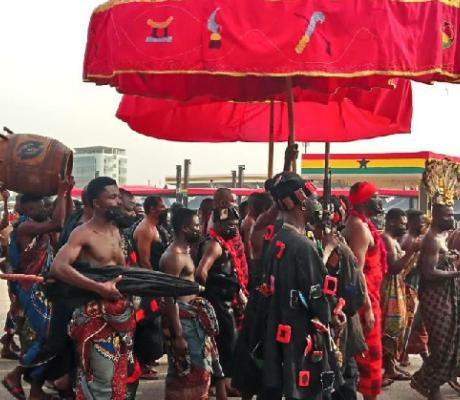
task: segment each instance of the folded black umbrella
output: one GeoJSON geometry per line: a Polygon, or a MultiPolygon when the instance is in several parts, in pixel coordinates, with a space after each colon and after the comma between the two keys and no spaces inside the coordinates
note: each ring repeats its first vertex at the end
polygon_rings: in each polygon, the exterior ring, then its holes
{"type": "MultiPolygon", "coordinates": [[[[125,295],[135,295],[135,296],[156,298],[161,297],[178,297],[198,294],[204,289],[198,283],[186,280],[170,275],[159,272],[136,267],[122,267],[118,266],[100,267],[94,267],[86,263],[77,263],[74,266],[81,274],[97,282],[106,282],[121,276],[121,281],[117,283],[117,287],[120,292],[125,295]]],[[[90,301],[101,298],[96,293],[90,292],[67,284],[61,281],[57,281],[45,280],[45,292],[47,297],[52,301],[61,300],[75,307],[85,304],[90,301]]]]}

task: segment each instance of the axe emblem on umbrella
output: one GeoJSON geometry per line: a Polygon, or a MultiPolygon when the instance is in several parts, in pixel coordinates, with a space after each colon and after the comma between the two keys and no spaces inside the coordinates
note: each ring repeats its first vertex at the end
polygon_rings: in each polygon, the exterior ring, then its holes
{"type": "Polygon", "coordinates": [[[158,22],[151,19],[147,20],[147,24],[152,30],[152,34],[146,38],[146,43],[171,43],[173,39],[169,34],[168,31],[170,25],[175,18],[171,16],[164,21],[158,22]]]}
{"type": "Polygon", "coordinates": [[[319,11],[315,11],[312,15],[308,24],[305,34],[301,38],[296,46],[295,50],[297,54],[303,54],[304,51],[308,43],[309,43],[318,23],[324,23],[326,19],[324,13],[319,11]]]}

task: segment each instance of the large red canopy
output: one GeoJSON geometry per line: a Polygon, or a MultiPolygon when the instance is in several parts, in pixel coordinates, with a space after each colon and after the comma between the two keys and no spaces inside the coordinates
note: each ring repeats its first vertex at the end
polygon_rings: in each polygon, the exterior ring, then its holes
{"type": "MultiPolygon", "coordinates": [[[[140,96],[124,95],[116,115],[137,132],[160,139],[189,142],[231,142],[235,141],[254,142],[269,142],[270,102],[241,103],[237,102],[214,102],[203,104],[186,104],[175,101],[150,98],[140,96]]],[[[394,89],[385,89],[377,88],[367,91],[356,89],[339,89],[325,101],[314,91],[303,91],[297,93],[304,99],[295,103],[295,113],[296,139],[300,141],[317,142],[339,142],[376,137],[396,133],[410,133],[412,110],[410,81],[397,80],[394,89]]],[[[274,118],[274,141],[287,141],[289,135],[287,104],[283,102],[273,102],[274,118]]]]}
{"type": "Polygon", "coordinates": [[[460,80],[460,47],[458,43],[460,0],[345,0],[337,1],[285,0],[111,0],[97,8],[91,18],[84,69],[84,79],[100,84],[110,84],[123,93],[184,100],[193,98],[247,100],[270,98],[285,91],[284,77],[292,76],[294,87],[310,88],[330,92],[341,86],[378,87],[387,86],[389,77],[404,77],[424,82],[460,80]]]}

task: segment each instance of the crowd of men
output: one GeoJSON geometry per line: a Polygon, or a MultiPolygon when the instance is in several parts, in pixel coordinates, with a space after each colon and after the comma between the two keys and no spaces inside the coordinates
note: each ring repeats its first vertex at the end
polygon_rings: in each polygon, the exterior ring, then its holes
{"type": "MultiPolygon", "coordinates": [[[[4,255],[4,269],[25,276],[8,284],[11,306],[5,326],[1,357],[19,359],[18,366],[3,377],[2,384],[15,399],[27,399],[21,382],[30,382],[29,399],[135,400],[139,378],[155,378],[155,362],[167,353],[168,365],[164,397],[168,400],[203,400],[212,393],[220,400],[235,396],[248,400],[256,396],[259,400],[306,399],[354,400],[360,392],[366,400],[377,399],[383,388],[399,380],[408,380],[412,388],[429,399],[441,399],[440,387],[447,382],[456,390],[460,363],[460,233],[455,232],[453,208],[447,204],[434,204],[430,221],[421,211],[393,209],[386,212],[384,231],[378,230],[373,222],[383,211],[376,186],[366,181],[351,186],[349,197],[318,199],[314,185],[287,169],[266,182],[266,192],[250,195],[243,216],[231,189],[219,188],[212,199],[205,199],[197,212],[176,204],[168,210],[161,197],[147,196],[141,209],[130,193],[120,190],[113,179],[99,176],[87,184],[80,203],[72,200],[73,179],[61,179],[56,199],[48,205],[42,198],[27,194],[19,194],[15,210],[17,214],[4,255]],[[99,267],[128,266],[158,271],[202,284],[203,293],[175,298],[149,298],[123,295],[117,286],[124,276],[106,281],[95,281],[83,273],[83,266],[99,267]],[[77,304],[67,299],[48,300],[46,281],[57,280],[92,294],[94,299],[77,304]],[[403,369],[409,364],[409,354],[420,354],[424,365],[412,376],[403,369]],[[45,384],[54,388],[58,397],[42,390],[45,384]],[[45,277],[45,284],[31,278],[35,276],[45,277]]],[[[0,228],[8,228],[8,192],[3,189],[4,215],[0,228]]]]}

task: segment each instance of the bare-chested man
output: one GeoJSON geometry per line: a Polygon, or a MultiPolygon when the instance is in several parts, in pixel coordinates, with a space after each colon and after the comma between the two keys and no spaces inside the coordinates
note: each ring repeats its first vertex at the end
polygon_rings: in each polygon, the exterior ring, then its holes
{"type": "MultiPolygon", "coordinates": [[[[408,354],[418,354],[423,358],[428,357],[428,336],[421,317],[421,312],[418,307],[418,293],[420,277],[420,271],[416,268],[418,261],[419,252],[418,251],[414,261],[409,267],[409,270],[405,277],[406,300],[407,318],[407,328],[405,333],[401,358],[400,366],[406,366],[410,365],[408,354]]],[[[420,242],[428,229],[428,220],[425,214],[421,210],[411,209],[406,212],[408,232],[404,236],[401,241],[401,248],[406,252],[412,247],[415,242],[420,242]]]]}
{"type": "Polygon", "coordinates": [[[162,219],[167,213],[167,209],[162,199],[157,196],[150,196],[145,199],[144,203],[145,217],[134,230],[133,237],[139,266],[150,269],[159,270],[159,260],[169,244],[169,238],[159,225],[162,219]]]}
{"type": "Polygon", "coordinates": [[[430,229],[422,241],[418,266],[421,272],[419,298],[422,315],[429,337],[428,345],[430,354],[421,367],[414,375],[410,385],[423,395],[432,400],[438,400],[443,398],[439,389],[441,385],[456,378],[460,364],[460,322],[460,276],[458,255],[450,253],[447,246],[447,233],[454,228],[455,224],[453,206],[435,204],[432,211],[432,223],[430,229]]]}
{"type": "MultiPolygon", "coordinates": [[[[212,306],[202,298],[194,296],[186,296],[177,299],[175,303],[172,299],[165,299],[165,324],[167,332],[169,366],[165,389],[165,400],[191,400],[207,398],[212,376],[217,380],[217,393],[219,399],[225,399],[225,389],[222,372],[217,355],[217,350],[214,339],[217,332],[216,318],[212,306]]],[[[173,215],[171,220],[174,234],[174,240],[160,259],[160,271],[189,280],[194,281],[195,266],[190,254],[191,246],[200,240],[200,225],[198,216],[194,211],[187,209],[178,209],[173,215]]]]}
{"type": "Polygon", "coordinates": [[[375,400],[380,393],[382,384],[382,357],[380,291],[381,284],[386,267],[386,257],[385,246],[375,226],[370,219],[382,213],[382,205],[378,194],[378,190],[374,184],[367,182],[358,182],[351,187],[349,199],[353,208],[349,214],[344,233],[346,239],[357,260],[357,267],[363,272],[366,284],[365,303],[360,311],[360,315],[364,330],[368,350],[361,356],[356,357],[360,374],[358,389],[363,395],[365,400],[375,400]]]}
{"type": "Polygon", "coordinates": [[[76,310],[69,325],[70,335],[75,343],[80,360],[77,388],[77,399],[94,400],[125,400],[126,391],[127,361],[131,348],[132,336],[135,324],[132,306],[128,300],[124,299],[116,286],[122,277],[103,283],[94,281],[81,274],[75,266],[80,262],[86,262],[93,266],[109,266],[124,265],[125,261],[119,229],[114,222],[122,215],[120,193],[115,181],[107,177],[100,177],[91,181],[87,187],[87,199],[93,210],[93,216],[91,220],[76,228],[70,236],[67,244],[62,247],[54,260],[51,272],[53,277],[69,284],[98,294],[103,300],[91,302],[76,310]]]}
{"type": "Polygon", "coordinates": [[[385,217],[385,230],[382,236],[387,250],[387,257],[388,271],[384,278],[381,291],[382,297],[381,301],[382,307],[382,336],[384,377],[393,380],[410,380],[410,374],[397,370],[396,361],[401,350],[402,341],[406,326],[407,314],[405,299],[405,289],[404,278],[408,269],[414,264],[419,246],[419,242],[414,241],[412,245],[408,247],[406,252],[403,251],[399,242],[407,230],[407,218],[405,212],[398,208],[393,208],[388,211],[385,217]],[[397,307],[390,306],[390,302],[394,300],[395,296],[397,299],[397,307]]]}

